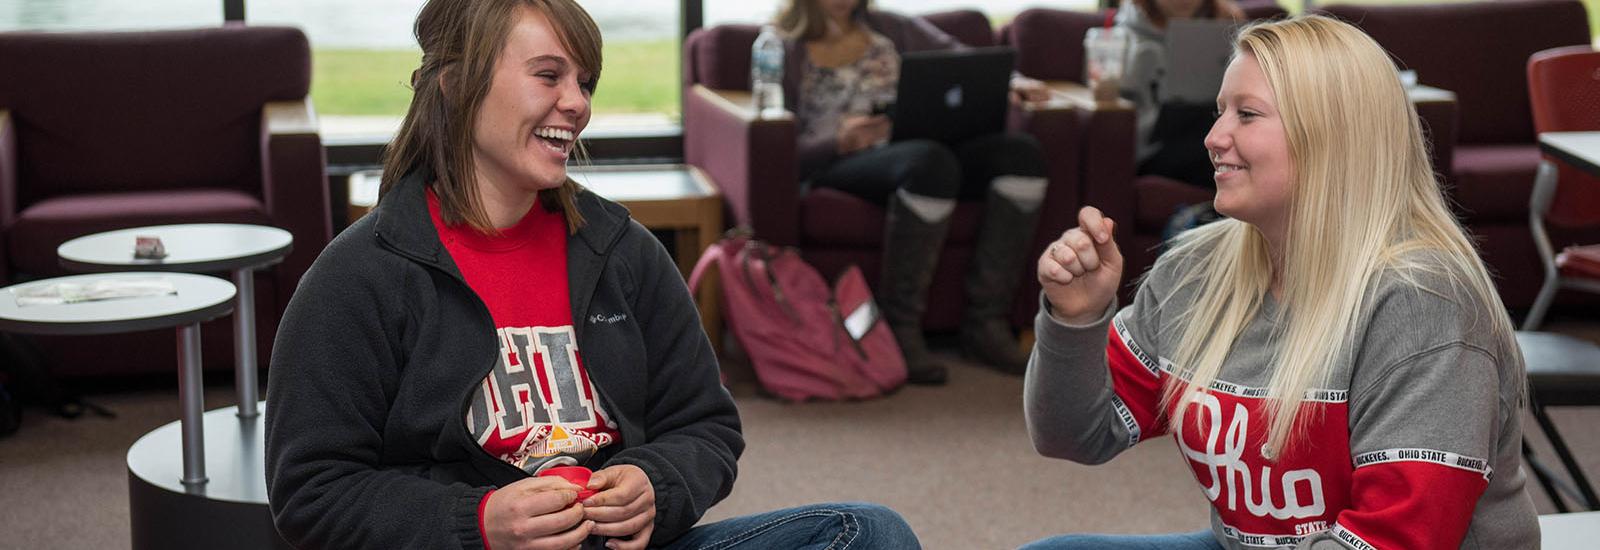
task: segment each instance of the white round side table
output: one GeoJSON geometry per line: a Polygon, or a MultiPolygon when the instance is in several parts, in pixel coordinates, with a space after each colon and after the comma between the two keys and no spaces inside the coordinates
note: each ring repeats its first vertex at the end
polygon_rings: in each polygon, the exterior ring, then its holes
{"type": "Polygon", "coordinates": [[[234,311],[235,370],[240,417],[253,417],[259,414],[257,406],[258,398],[254,271],[280,263],[292,248],[293,236],[287,231],[274,227],[243,224],[181,224],[130,228],[93,234],[69,240],[58,247],[59,262],[63,268],[78,272],[149,271],[200,273],[230,271],[237,291],[237,302],[234,311]],[[135,240],[141,236],[159,237],[169,255],[161,259],[142,259],[134,257],[135,240]]]}

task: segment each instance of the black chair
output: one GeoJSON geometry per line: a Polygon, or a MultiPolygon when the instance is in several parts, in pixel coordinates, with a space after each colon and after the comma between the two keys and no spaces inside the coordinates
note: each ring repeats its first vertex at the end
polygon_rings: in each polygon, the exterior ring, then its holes
{"type": "Polygon", "coordinates": [[[1600,346],[1585,340],[1555,333],[1519,331],[1516,336],[1526,362],[1529,385],[1529,399],[1531,412],[1567,471],[1568,479],[1563,479],[1537,460],[1528,444],[1524,442],[1523,451],[1527,464],[1558,510],[1564,513],[1570,511],[1561,494],[1592,510],[1600,510],[1600,499],[1546,411],[1546,407],[1577,406],[1600,406],[1600,346]]]}

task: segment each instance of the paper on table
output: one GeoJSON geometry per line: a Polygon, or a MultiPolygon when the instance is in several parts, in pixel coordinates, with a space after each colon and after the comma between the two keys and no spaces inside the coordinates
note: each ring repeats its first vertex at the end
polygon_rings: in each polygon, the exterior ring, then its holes
{"type": "Polygon", "coordinates": [[[176,289],[169,279],[157,277],[149,278],[125,278],[91,281],[87,283],[61,283],[25,286],[11,289],[18,306],[52,305],[105,300],[176,294],[176,289]]]}

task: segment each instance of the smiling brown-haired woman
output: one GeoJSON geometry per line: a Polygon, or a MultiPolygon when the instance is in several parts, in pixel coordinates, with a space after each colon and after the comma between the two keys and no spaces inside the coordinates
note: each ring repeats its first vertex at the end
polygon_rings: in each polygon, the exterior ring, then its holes
{"type": "Polygon", "coordinates": [[[724,548],[916,548],[916,538],[897,513],[871,504],[826,504],[742,517],[695,527],[707,509],[730,493],[743,443],[736,406],[719,381],[718,366],[682,278],[661,244],[622,208],[575,185],[566,167],[590,118],[601,66],[599,31],[574,0],[431,0],[419,13],[416,29],[424,60],[413,76],[415,95],[402,130],[385,160],[386,172],[378,207],[331,242],[299,285],[278,330],[266,411],[266,470],[270,504],[278,531],[296,546],[335,548],[491,548],[495,550],[589,548],[699,548],[722,540],[724,548]],[[566,464],[595,470],[586,487],[537,473],[566,464]]]}

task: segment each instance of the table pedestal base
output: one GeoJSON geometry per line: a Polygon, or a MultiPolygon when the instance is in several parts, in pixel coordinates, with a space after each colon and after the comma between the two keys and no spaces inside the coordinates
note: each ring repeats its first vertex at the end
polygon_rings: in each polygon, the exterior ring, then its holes
{"type": "Polygon", "coordinates": [[[180,422],[172,422],[146,434],[130,448],[127,458],[132,549],[175,548],[292,549],[276,532],[266,502],[263,449],[264,416],[238,418],[236,406],[206,412],[204,422],[208,482],[187,487],[181,481],[183,475],[180,422]]]}

